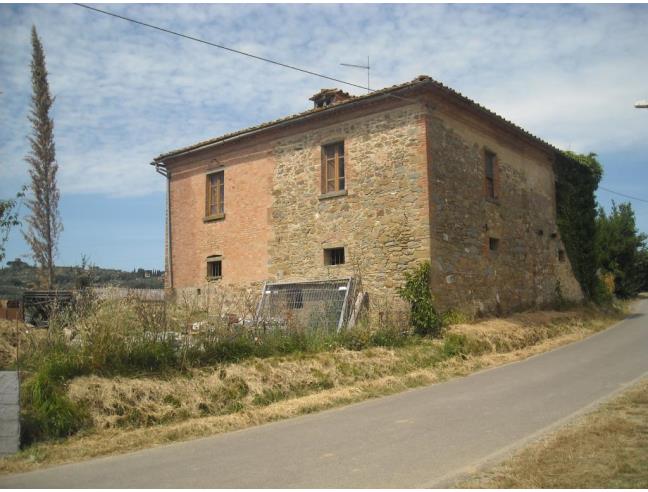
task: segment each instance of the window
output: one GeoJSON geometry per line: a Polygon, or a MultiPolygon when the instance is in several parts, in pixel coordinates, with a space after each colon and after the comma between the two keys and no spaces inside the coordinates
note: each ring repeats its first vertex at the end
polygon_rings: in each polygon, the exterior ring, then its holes
{"type": "Polygon", "coordinates": [[[208,279],[217,279],[222,277],[222,257],[218,256],[212,256],[207,258],[207,275],[208,279]]]}
{"type": "Polygon", "coordinates": [[[492,251],[497,251],[499,247],[499,239],[497,238],[490,237],[489,240],[489,250],[492,251]]]}
{"type": "Polygon", "coordinates": [[[212,218],[220,218],[224,216],[224,171],[218,171],[207,175],[206,186],[207,184],[206,203],[206,216],[212,218]]]}
{"type": "Polygon", "coordinates": [[[333,143],[322,147],[322,169],[321,173],[322,179],[322,194],[332,193],[345,190],[345,165],[344,142],[333,143]]]}
{"type": "Polygon", "coordinates": [[[324,249],[324,265],[337,265],[345,263],[345,252],[344,247],[338,247],[336,248],[328,248],[324,249]]]}
{"type": "Polygon", "coordinates": [[[485,185],[486,197],[490,199],[496,199],[496,187],[495,179],[496,169],[496,154],[487,150],[485,153],[485,185]]]}

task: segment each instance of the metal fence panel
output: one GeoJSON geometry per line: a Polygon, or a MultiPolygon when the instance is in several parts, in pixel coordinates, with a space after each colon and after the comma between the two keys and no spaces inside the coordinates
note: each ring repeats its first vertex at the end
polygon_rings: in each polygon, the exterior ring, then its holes
{"type": "Polygon", "coordinates": [[[353,302],[353,291],[354,283],[352,278],[328,280],[273,283],[267,282],[264,286],[258,310],[258,319],[266,323],[291,324],[307,328],[324,328],[334,330],[339,330],[344,327],[348,319],[353,302]]]}

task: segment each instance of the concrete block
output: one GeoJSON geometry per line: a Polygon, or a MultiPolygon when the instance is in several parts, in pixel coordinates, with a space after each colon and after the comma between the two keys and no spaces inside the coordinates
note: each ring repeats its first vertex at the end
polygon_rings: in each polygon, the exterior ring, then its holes
{"type": "Polygon", "coordinates": [[[0,456],[14,453],[19,450],[19,437],[20,433],[19,412],[19,392],[18,375],[16,371],[0,371],[0,456]]]}

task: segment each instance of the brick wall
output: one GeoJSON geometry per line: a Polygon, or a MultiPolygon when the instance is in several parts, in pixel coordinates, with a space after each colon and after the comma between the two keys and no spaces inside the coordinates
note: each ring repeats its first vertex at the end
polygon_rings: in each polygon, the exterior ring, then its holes
{"type": "Polygon", "coordinates": [[[199,287],[207,285],[206,257],[213,255],[222,255],[222,283],[245,284],[262,280],[268,277],[268,244],[271,233],[269,215],[272,199],[271,192],[274,163],[267,146],[251,145],[230,153],[207,154],[171,164],[170,171],[172,266],[173,286],[177,289],[199,287]],[[205,222],[206,173],[220,168],[224,169],[225,219],[205,222]]]}

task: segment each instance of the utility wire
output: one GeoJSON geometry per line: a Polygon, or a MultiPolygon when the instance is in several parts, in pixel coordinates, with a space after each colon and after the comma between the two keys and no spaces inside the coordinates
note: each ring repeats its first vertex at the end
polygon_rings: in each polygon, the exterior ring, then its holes
{"type": "Polygon", "coordinates": [[[636,197],[618,192],[615,191],[601,186],[599,186],[600,189],[626,198],[646,203],[648,203],[648,199],[645,199],[636,197]]]}
{"type": "MultiPolygon", "coordinates": [[[[337,82],[372,92],[376,92],[376,90],[329,76],[267,58],[231,48],[215,43],[150,24],[120,15],[81,3],[75,3],[77,6],[143,26],[204,44],[258,60],[262,61],[317,77],[337,82]]],[[[392,94],[385,94],[391,97],[409,101],[414,101],[416,100],[406,98],[392,94]]]]}
{"type": "MultiPolygon", "coordinates": [[[[79,3],[75,3],[77,6],[146,27],[214,47],[237,54],[307,74],[365,90],[371,93],[378,90],[349,82],[323,74],[263,57],[215,43],[150,24],[104,10],[84,4],[79,3]]],[[[599,188],[605,191],[637,201],[648,203],[648,200],[620,193],[601,186],[599,188]]],[[[416,101],[413,99],[407,98],[387,93],[388,96],[407,101],[416,101]]]]}

